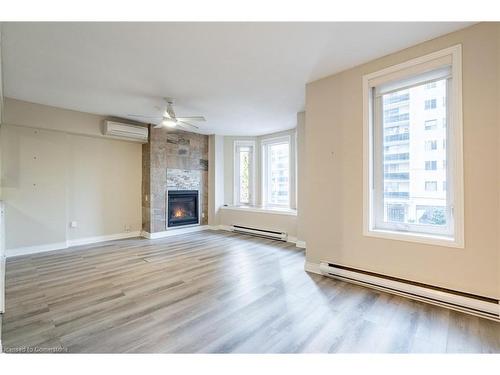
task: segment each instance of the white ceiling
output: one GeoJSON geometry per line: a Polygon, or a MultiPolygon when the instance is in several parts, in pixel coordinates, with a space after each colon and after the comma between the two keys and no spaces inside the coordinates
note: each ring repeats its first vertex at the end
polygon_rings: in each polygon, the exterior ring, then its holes
{"type": "Polygon", "coordinates": [[[469,23],[334,23],[3,23],[3,55],[5,96],[37,103],[104,115],[124,117],[131,113],[154,115],[159,113],[154,107],[162,104],[162,97],[168,96],[176,98],[177,116],[204,115],[208,121],[202,125],[202,132],[229,135],[258,135],[295,127],[296,113],[304,109],[304,87],[306,83],[469,25],[469,23]]]}

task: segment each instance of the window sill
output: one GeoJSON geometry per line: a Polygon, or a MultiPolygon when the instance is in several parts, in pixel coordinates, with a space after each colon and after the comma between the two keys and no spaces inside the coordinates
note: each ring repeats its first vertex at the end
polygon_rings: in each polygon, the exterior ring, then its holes
{"type": "Polygon", "coordinates": [[[293,216],[297,216],[297,210],[288,208],[270,207],[247,206],[223,206],[220,208],[226,210],[243,211],[248,212],[265,213],[283,215],[293,216]]]}
{"type": "Polygon", "coordinates": [[[395,240],[409,242],[431,245],[447,247],[460,248],[464,248],[463,240],[461,241],[457,239],[444,236],[425,234],[405,232],[400,232],[387,230],[375,229],[374,229],[364,231],[364,236],[373,237],[391,240],[395,240]]]}

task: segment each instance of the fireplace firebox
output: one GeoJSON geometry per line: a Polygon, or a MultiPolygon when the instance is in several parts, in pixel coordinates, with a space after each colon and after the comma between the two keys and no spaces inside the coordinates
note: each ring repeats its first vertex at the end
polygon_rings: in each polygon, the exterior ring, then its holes
{"type": "Polygon", "coordinates": [[[169,190],[168,193],[167,219],[168,227],[173,227],[194,224],[199,224],[199,217],[198,190],[169,190]]]}

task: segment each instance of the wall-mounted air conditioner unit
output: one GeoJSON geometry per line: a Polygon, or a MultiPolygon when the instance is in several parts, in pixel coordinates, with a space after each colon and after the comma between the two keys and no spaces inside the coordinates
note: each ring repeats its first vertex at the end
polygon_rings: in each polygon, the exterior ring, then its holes
{"type": "Polygon", "coordinates": [[[114,138],[131,141],[143,143],[148,143],[148,129],[147,127],[132,125],[110,121],[104,121],[104,135],[114,138]]]}

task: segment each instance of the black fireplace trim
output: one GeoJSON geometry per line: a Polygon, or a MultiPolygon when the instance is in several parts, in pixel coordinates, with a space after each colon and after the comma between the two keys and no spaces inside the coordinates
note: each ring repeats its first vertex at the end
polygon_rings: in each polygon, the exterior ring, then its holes
{"type": "Polygon", "coordinates": [[[167,227],[175,227],[188,225],[199,224],[199,190],[167,190],[167,227]],[[172,215],[171,208],[170,199],[174,197],[186,197],[195,198],[195,209],[196,217],[192,219],[180,221],[171,219],[171,213],[172,215]]]}

